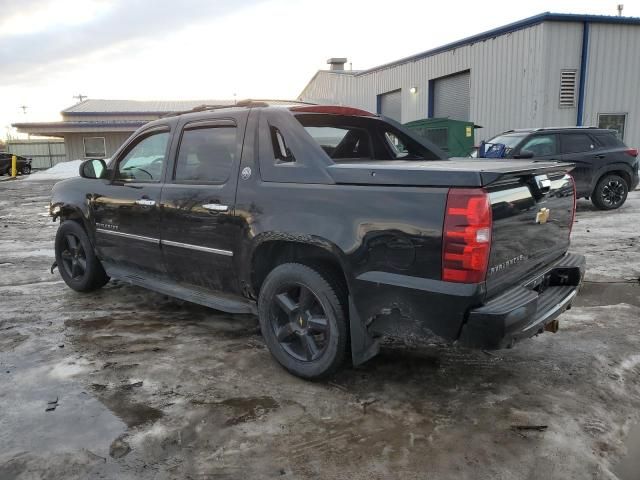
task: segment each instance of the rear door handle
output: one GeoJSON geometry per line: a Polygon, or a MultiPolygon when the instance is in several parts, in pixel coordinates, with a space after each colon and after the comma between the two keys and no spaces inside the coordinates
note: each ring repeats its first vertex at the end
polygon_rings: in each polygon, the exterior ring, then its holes
{"type": "Polygon", "coordinates": [[[598,154],[594,156],[599,159],[603,159],[607,156],[603,154],[598,154]]]}
{"type": "Polygon", "coordinates": [[[135,201],[135,204],[145,206],[155,206],[156,203],[155,200],[152,200],[143,198],[135,201]]]}
{"type": "Polygon", "coordinates": [[[219,204],[215,203],[210,203],[208,204],[203,204],[202,207],[207,210],[214,212],[227,212],[230,208],[226,205],[219,204]]]}

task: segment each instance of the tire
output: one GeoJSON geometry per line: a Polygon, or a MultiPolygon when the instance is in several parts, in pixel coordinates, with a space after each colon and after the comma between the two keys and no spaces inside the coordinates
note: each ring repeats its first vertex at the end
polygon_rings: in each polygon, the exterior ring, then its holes
{"type": "Polygon", "coordinates": [[[612,174],[605,174],[598,182],[591,197],[592,202],[597,209],[604,210],[608,210],[617,209],[625,203],[628,193],[629,187],[626,181],[618,175],[612,174]]]}
{"type": "Polygon", "coordinates": [[[75,221],[64,221],[58,229],[55,241],[55,255],[60,275],[68,286],[77,292],[89,292],[100,288],[106,284],[109,280],[99,260],[96,256],[90,241],[83,227],[75,221]]]}
{"type": "Polygon", "coordinates": [[[31,166],[29,165],[24,165],[20,170],[21,174],[26,175],[30,174],[31,172],[31,166]]]}
{"type": "Polygon", "coordinates": [[[261,288],[258,301],[258,312],[261,330],[267,346],[274,358],[289,372],[299,377],[307,379],[317,379],[328,376],[340,368],[345,359],[348,348],[348,326],[346,301],[347,293],[344,288],[330,273],[317,266],[312,267],[296,263],[287,263],[278,266],[268,274],[261,288]]]}

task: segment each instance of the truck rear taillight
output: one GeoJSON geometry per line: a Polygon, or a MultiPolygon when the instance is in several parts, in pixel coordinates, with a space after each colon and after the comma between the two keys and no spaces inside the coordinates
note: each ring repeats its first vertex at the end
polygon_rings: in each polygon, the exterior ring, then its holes
{"type": "Polygon", "coordinates": [[[627,148],[624,153],[633,157],[637,157],[638,155],[638,149],[636,148],[627,148]]]}
{"type": "Polygon", "coordinates": [[[442,279],[445,281],[463,283],[479,283],[485,280],[486,276],[491,245],[492,219],[491,208],[489,197],[486,191],[482,189],[474,189],[452,188],[448,192],[443,232],[442,269],[442,279]]]}
{"type": "Polygon", "coordinates": [[[572,185],[573,189],[573,207],[571,221],[569,228],[569,237],[571,236],[572,228],[575,221],[577,202],[577,196],[576,185],[575,180],[571,174],[567,174],[571,180],[572,185]]]}

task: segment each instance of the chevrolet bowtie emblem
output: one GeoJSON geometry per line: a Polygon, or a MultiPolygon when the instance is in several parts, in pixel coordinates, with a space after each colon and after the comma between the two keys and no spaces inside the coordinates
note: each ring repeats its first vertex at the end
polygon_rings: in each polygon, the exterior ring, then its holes
{"type": "Polygon", "coordinates": [[[547,222],[549,218],[550,214],[550,210],[547,208],[542,208],[537,212],[536,217],[536,223],[541,224],[543,224],[547,222]]]}

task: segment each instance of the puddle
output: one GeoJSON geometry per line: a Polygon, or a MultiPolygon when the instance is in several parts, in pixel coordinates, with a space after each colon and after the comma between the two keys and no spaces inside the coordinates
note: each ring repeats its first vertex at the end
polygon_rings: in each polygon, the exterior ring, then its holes
{"type": "Polygon", "coordinates": [[[625,442],[627,453],[616,466],[613,470],[614,472],[620,480],[638,480],[638,472],[640,472],[640,423],[631,428],[625,442]]]}
{"type": "Polygon", "coordinates": [[[202,405],[220,405],[228,408],[232,412],[232,416],[226,420],[225,424],[231,426],[255,420],[274,410],[278,409],[280,406],[276,400],[271,397],[265,396],[259,397],[235,397],[212,403],[193,400],[192,403],[202,405]]]}

